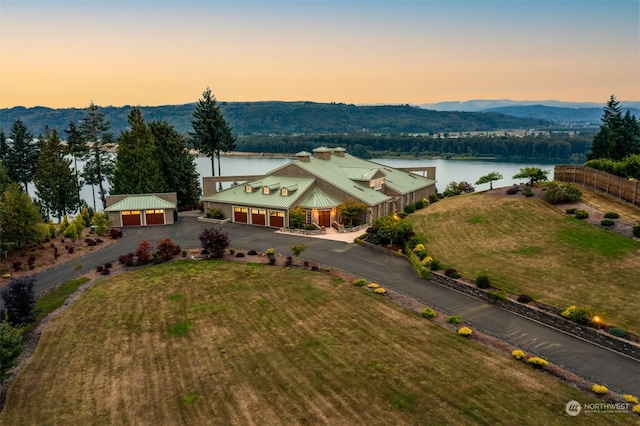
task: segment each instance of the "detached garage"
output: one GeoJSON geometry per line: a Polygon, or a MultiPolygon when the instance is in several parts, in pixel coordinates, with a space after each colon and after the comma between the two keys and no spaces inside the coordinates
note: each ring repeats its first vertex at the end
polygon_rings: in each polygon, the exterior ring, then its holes
{"type": "Polygon", "coordinates": [[[174,216],[177,211],[177,197],[176,193],[161,193],[159,194],[111,195],[107,197],[107,208],[105,209],[111,222],[114,227],[165,225],[174,224],[174,216]]]}

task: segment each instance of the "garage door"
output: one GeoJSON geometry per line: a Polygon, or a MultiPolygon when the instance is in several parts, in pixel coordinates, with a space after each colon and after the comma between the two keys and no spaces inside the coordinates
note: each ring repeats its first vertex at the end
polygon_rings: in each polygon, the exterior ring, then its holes
{"type": "Polygon", "coordinates": [[[264,226],[266,225],[266,210],[262,209],[251,209],[251,223],[255,225],[259,225],[264,226]]]}
{"type": "Polygon", "coordinates": [[[248,223],[248,208],[242,207],[234,207],[234,222],[239,223],[248,223]]]}
{"type": "Polygon", "coordinates": [[[281,228],[284,227],[284,212],[282,211],[271,211],[270,209],[269,214],[269,226],[281,228]]]}
{"type": "Polygon", "coordinates": [[[122,221],[122,225],[125,226],[140,226],[141,224],[141,218],[140,211],[122,211],[121,213],[122,221]]]}
{"type": "Polygon", "coordinates": [[[149,225],[164,225],[164,211],[160,209],[155,209],[157,210],[146,210],[145,213],[146,224],[149,225]]]}

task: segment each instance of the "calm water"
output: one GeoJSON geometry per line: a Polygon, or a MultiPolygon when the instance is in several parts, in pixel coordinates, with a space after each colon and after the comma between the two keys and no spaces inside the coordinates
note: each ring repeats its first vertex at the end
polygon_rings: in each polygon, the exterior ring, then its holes
{"type": "MultiPolygon", "coordinates": [[[[415,159],[379,158],[371,160],[392,167],[436,167],[436,188],[442,192],[451,181],[467,181],[473,185],[480,177],[491,172],[499,172],[504,178],[493,183],[494,188],[508,186],[525,181],[521,179],[515,180],[511,177],[524,167],[536,167],[549,171],[549,179],[553,179],[553,172],[554,164],[530,163],[520,163],[479,160],[415,159]]],[[[250,174],[264,174],[293,160],[293,157],[284,158],[264,157],[221,157],[222,176],[228,176],[250,174]]],[[[196,160],[196,169],[201,176],[211,176],[211,159],[199,156],[196,160]]],[[[84,186],[81,192],[81,196],[90,206],[94,205],[91,186],[84,186]]],[[[488,189],[490,184],[474,185],[477,191],[488,189]]],[[[98,209],[102,208],[96,188],[96,205],[98,209]]],[[[29,190],[31,196],[35,195],[35,187],[31,184],[29,190]]],[[[108,182],[104,185],[108,190],[108,182]]],[[[216,175],[218,173],[216,160],[216,175]]],[[[230,186],[229,182],[225,187],[230,186]]],[[[82,167],[80,162],[78,167],[82,167]]]]}

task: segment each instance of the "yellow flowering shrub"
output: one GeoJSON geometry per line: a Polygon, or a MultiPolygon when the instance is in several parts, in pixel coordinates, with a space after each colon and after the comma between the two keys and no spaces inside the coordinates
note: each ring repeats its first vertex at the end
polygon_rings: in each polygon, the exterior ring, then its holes
{"type": "Polygon", "coordinates": [[[632,408],[632,410],[633,412],[639,414],[640,414],[640,404],[636,405],[632,408]]]}
{"type": "Polygon", "coordinates": [[[380,288],[376,288],[375,291],[378,294],[385,294],[386,292],[387,291],[383,288],[379,287],[380,288]]]}
{"type": "Polygon", "coordinates": [[[433,260],[434,259],[430,256],[426,256],[423,260],[422,258],[421,264],[424,266],[429,266],[433,260]]]}
{"type": "Polygon", "coordinates": [[[9,279],[7,278],[11,278],[11,274],[10,273],[6,273],[2,275],[2,278],[9,279]]]}
{"type": "Polygon", "coordinates": [[[548,363],[547,361],[539,357],[531,357],[527,359],[527,363],[532,366],[538,368],[544,368],[548,363]]]}
{"type": "Polygon", "coordinates": [[[457,334],[466,337],[468,337],[472,335],[472,331],[470,328],[466,327],[462,327],[458,330],[457,334]]]}
{"type": "Polygon", "coordinates": [[[625,394],[624,396],[623,394],[624,401],[628,403],[632,403],[637,404],[639,400],[638,401],[638,397],[635,396],[630,394],[625,394]]]}
{"type": "Polygon", "coordinates": [[[518,360],[522,360],[525,356],[525,354],[522,350],[516,349],[514,350],[513,350],[511,354],[514,358],[518,360]]]}
{"type": "Polygon", "coordinates": [[[379,288],[379,285],[376,283],[370,283],[366,286],[369,288],[373,288],[374,289],[379,288]]]}
{"type": "Polygon", "coordinates": [[[594,393],[601,395],[605,394],[608,392],[608,388],[606,386],[597,384],[594,384],[591,389],[594,393]]]}

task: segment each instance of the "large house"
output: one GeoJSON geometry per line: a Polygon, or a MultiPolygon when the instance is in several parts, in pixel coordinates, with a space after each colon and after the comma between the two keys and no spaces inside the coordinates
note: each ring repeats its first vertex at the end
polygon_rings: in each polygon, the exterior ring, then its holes
{"type": "Polygon", "coordinates": [[[312,153],[304,152],[296,153],[296,159],[262,176],[208,177],[203,179],[204,195],[203,199],[204,209],[220,209],[225,217],[235,222],[270,227],[288,227],[290,210],[301,207],[306,211],[306,223],[326,227],[341,221],[336,209],[348,199],[366,205],[366,210],[359,219],[363,222],[370,224],[379,217],[403,210],[405,206],[428,197],[435,192],[435,167],[419,168],[428,175],[422,176],[406,170],[396,169],[352,156],[342,148],[318,147],[312,153]],[[224,180],[245,181],[245,183],[217,192],[216,183],[224,180]]]}

